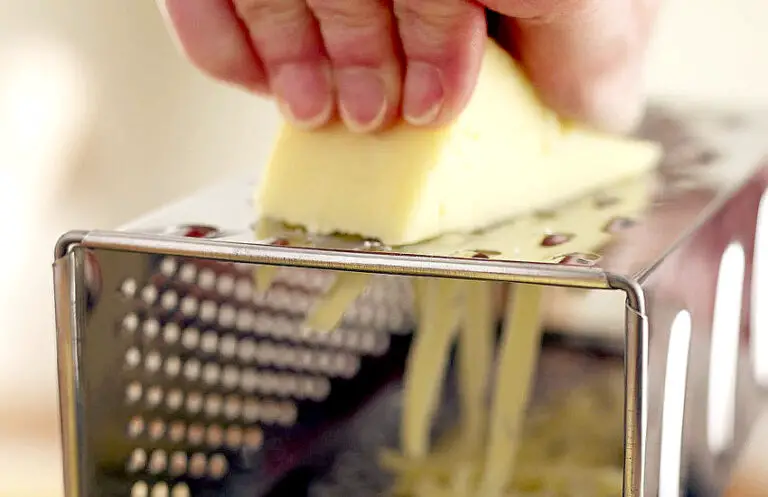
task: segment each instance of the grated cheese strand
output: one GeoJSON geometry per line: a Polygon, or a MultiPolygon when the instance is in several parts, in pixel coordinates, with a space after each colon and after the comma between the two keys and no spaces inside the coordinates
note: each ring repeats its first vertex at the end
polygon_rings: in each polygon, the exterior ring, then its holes
{"type": "Polygon", "coordinates": [[[482,281],[462,282],[464,315],[459,337],[458,354],[458,381],[461,405],[462,427],[462,440],[470,454],[475,455],[484,444],[487,393],[495,344],[495,320],[493,312],[493,296],[494,284],[482,281]]]}
{"type": "Polygon", "coordinates": [[[371,279],[372,275],[367,273],[340,272],[328,291],[314,304],[304,324],[310,329],[319,332],[329,332],[336,328],[341,321],[347,309],[365,290],[371,279]]]}
{"type": "Polygon", "coordinates": [[[257,265],[254,269],[253,275],[255,282],[255,288],[256,292],[262,294],[268,291],[275,279],[279,270],[279,266],[265,265],[257,265]]]}
{"type": "Polygon", "coordinates": [[[403,397],[403,416],[401,430],[401,441],[402,449],[406,457],[417,460],[423,459],[428,455],[431,421],[437,407],[442,391],[444,374],[455,337],[459,314],[455,301],[459,285],[459,281],[448,279],[431,279],[424,282],[424,290],[420,304],[419,321],[406,364],[403,397]]]}
{"type": "Polygon", "coordinates": [[[511,288],[507,306],[500,351],[495,376],[496,383],[493,394],[488,431],[487,451],[484,460],[484,467],[476,495],[487,497],[499,497],[503,495],[510,470],[512,469],[532,385],[532,380],[540,352],[541,332],[541,307],[542,287],[522,284],[511,288]]]}

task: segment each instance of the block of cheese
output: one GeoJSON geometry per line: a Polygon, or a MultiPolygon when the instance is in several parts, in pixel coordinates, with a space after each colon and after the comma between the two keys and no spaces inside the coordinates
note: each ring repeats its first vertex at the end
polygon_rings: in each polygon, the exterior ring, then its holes
{"type": "Polygon", "coordinates": [[[451,124],[438,129],[417,128],[404,123],[380,133],[364,135],[352,133],[339,124],[308,132],[284,124],[255,197],[260,216],[296,225],[318,233],[343,233],[377,239],[392,246],[419,242],[446,233],[478,229],[528,211],[550,207],[653,167],[660,155],[656,144],[604,134],[562,120],[542,104],[520,67],[492,40],[487,46],[475,92],[463,113],[451,124]]]}

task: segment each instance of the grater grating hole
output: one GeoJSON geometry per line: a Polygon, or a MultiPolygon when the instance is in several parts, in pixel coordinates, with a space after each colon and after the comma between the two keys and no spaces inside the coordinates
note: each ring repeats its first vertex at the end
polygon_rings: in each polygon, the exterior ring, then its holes
{"type": "Polygon", "coordinates": [[[247,302],[251,300],[253,293],[253,286],[251,282],[248,278],[239,278],[236,282],[234,293],[235,299],[240,302],[247,302]]]}
{"type": "Polygon", "coordinates": [[[132,404],[138,402],[141,398],[143,391],[142,385],[138,382],[134,381],[129,384],[126,389],[126,399],[127,403],[132,404]]]}
{"type": "Polygon", "coordinates": [[[280,419],[281,415],[281,409],[279,404],[273,401],[266,401],[262,403],[261,416],[263,421],[267,423],[272,424],[276,422],[280,419]]]}
{"type": "Polygon", "coordinates": [[[165,257],[160,263],[160,273],[164,276],[169,278],[176,274],[176,271],[179,267],[179,265],[173,257],[165,257]]]}
{"type": "Polygon", "coordinates": [[[126,470],[130,473],[137,473],[142,471],[146,468],[147,462],[147,454],[142,448],[137,448],[132,451],[130,455],[126,466],[126,470]]]}
{"type": "Polygon", "coordinates": [[[188,470],[189,475],[194,478],[200,478],[204,476],[206,472],[207,462],[206,456],[203,453],[197,452],[191,455],[189,459],[188,470]]]}
{"type": "Polygon", "coordinates": [[[228,448],[233,449],[239,449],[243,444],[243,430],[238,426],[231,426],[227,428],[225,439],[225,443],[228,448]]]}
{"type": "Polygon", "coordinates": [[[125,362],[126,366],[130,369],[135,369],[141,362],[141,354],[139,350],[135,347],[130,347],[126,352],[125,358],[125,362]]]}
{"type": "Polygon", "coordinates": [[[164,482],[159,482],[152,486],[150,497],[169,497],[169,490],[168,485],[164,482]]]}
{"type": "Polygon", "coordinates": [[[215,480],[219,480],[225,477],[229,470],[229,464],[225,456],[221,454],[213,454],[209,459],[207,471],[209,476],[215,480]]]}
{"type": "Polygon", "coordinates": [[[149,459],[148,468],[148,472],[153,475],[157,475],[163,473],[167,468],[167,453],[163,450],[157,449],[152,452],[149,459]]]}
{"type": "Polygon", "coordinates": [[[576,235],[565,233],[552,233],[544,236],[540,243],[541,246],[546,247],[550,247],[562,245],[567,243],[573,239],[576,235]]]}
{"type": "Polygon", "coordinates": [[[261,429],[256,427],[253,427],[246,430],[244,434],[243,441],[244,447],[248,449],[254,450],[258,450],[262,447],[264,439],[263,433],[261,429]]]}
{"type": "Polygon", "coordinates": [[[138,330],[140,323],[140,319],[136,313],[128,313],[123,319],[121,325],[123,330],[129,333],[134,333],[138,330]]]}
{"type": "Polygon", "coordinates": [[[255,320],[255,315],[250,309],[244,308],[236,311],[235,328],[240,331],[245,332],[252,330],[254,326],[255,320]]]}
{"type": "Polygon", "coordinates": [[[239,349],[236,337],[233,335],[223,335],[219,343],[219,354],[225,358],[231,358],[238,354],[242,357],[249,357],[255,346],[252,341],[243,340],[240,345],[246,347],[250,347],[249,349],[244,351],[239,349]]]}
{"type": "Polygon", "coordinates": [[[201,335],[200,342],[200,349],[204,352],[208,354],[212,354],[217,351],[219,338],[216,332],[210,330],[205,332],[201,335]]]}
{"type": "Polygon", "coordinates": [[[132,278],[127,278],[129,279],[124,280],[120,287],[120,291],[123,296],[127,298],[134,298],[138,289],[138,284],[136,280],[132,278]]]}
{"type": "Polygon", "coordinates": [[[202,375],[203,382],[210,386],[214,386],[218,383],[221,373],[220,366],[216,363],[211,362],[207,363],[203,366],[202,375]]]}
{"type": "Polygon", "coordinates": [[[194,283],[197,275],[197,269],[195,265],[191,263],[184,263],[179,270],[178,275],[179,280],[185,283],[189,284],[194,283]]]}
{"type": "Polygon", "coordinates": [[[198,446],[203,444],[205,437],[206,432],[205,428],[202,424],[198,423],[193,423],[189,425],[187,432],[187,439],[190,444],[194,446],[198,446]]]}
{"type": "Polygon", "coordinates": [[[146,355],[144,363],[145,368],[147,372],[152,373],[157,373],[162,366],[163,361],[161,355],[156,351],[151,351],[146,355]]]}
{"type": "Polygon", "coordinates": [[[179,301],[179,297],[177,293],[173,290],[167,290],[161,295],[160,302],[161,308],[167,311],[172,311],[176,309],[178,305],[179,301]]]}
{"type": "Polygon", "coordinates": [[[152,386],[147,390],[146,397],[146,403],[149,408],[155,408],[161,404],[163,399],[163,392],[161,387],[157,386],[152,386]]]}
{"type": "Polygon", "coordinates": [[[223,400],[220,394],[215,393],[211,393],[206,396],[204,406],[204,412],[206,416],[211,417],[215,417],[219,416],[222,410],[223,404],[223,400]]]}
{"type": "Polygon", "coordinates": [[[603,229],[607,233],[612,233],[610,234],[618,233],[631,227],[636,223],[633,219],[626,217],[614,217],[609,221],[603,229]]]}
{"type": "Polygon", "coordinates": [[[139,416],[134,416],[129,420],[127,428],[127,433],[130,438],[138,438],[143,432],[145,427],[145,423],[143,418],[139,416]]]}
{"type": "Polygon", "coordinates": [[[142,481],[137,481],[132,485],[131,490],[130,497],[149,497],[149,488],[146,482],[142,481]]]}
{"type": "Polygon", "coordinates": [[[152,285],[146,285],[142,290],[140,296],[141,300],[147,305],[151,306],[157,301],[158,297],[158,292],[156,288],[152,285]]]}
{"type": "Polygon", "coordinates": [[[216,289],[218,293],[225,297],[229,297],[234,293],[235,287],[235,281],[234,277],[228,274],[221,274],[218,279],[216,285],[216,289]]]}
{"type": "Polygon", "coordinates": [[[224,431],[219,425],[213,424],[208,427],[206,431],[206,444],[210,447],[216,449],[220,448],[224,442],[224,431]]]}
{"type": "Polygon", "coordinates": [[[205,323],[214,323],[217,317],[218,309],[216,302],[209,300],[205,300],[200,304],[199,313],[199,319],[205,323]]]}
{"type": "Polygon", "coordinates": [[[218,323],[220,327],[225,328],[230,328],[235,327],[237,318],[237,309],[230,304],[222,304],[219,310],[218,323]]]}
{"type": "Polygon", "coordinates": [[[183,406],[184,398],[183,392],[179,389],[171,389],[166,395],[166,405],[169,410],[173,411],[177,411],[183,406]]]}
{"type": "Polygon", "coordinates": [[[183,441],[186,435],[186,427],[183,421],[174,421],[169,424],[168,433],[168,439],[174,443],[179,443],[183,441]]]}
{"type": "Polygon", "coordinates": [[[197,414],[202,410],[204,402],[203,396],[198,392],[192,392],[188,394],[186,400],[186,407],[187,411],[191,414],[197,414]]]}
{"type": "Polygon", "coordinates": [[[167,345],[172,345],[179,341],[179,339],[181,336],[181,329],[178,324],[172,322],[168,323],[165,323],[165,326],[163,326],[163,340],[167,345]]]}
{"type": "Polygon", "coordinates": [[[170,475],[175,477],[180,476],[186,473],[187,469],[187,455],[183,452],[177,451],[172,453],[169,457],[168,471],[170,475]]]}
{"type": "Polygon", "coordinates": [[[243,404],[242,416],[245,422],[250,423],[257,421],[260,417],[260,404],[256,400],[252,399],[247,399],[243,404]]]}
{"type": "Polygon", "coordinates": [[[225,399],[224,408],[224,415],[228,420],[233,420],[241,416],[242,410],[242,401],[239,396],[234,395],[230,395],[225,399]]]}
{"type": "Polygon", "coordinates": [[[216,281],[216,275],[214,271],[209,268],[206,268],[199,271],[197,283],[200,288],[204,290],[211,290],[215,287],[216,281]]]}
{"type": "Polygon", "coordinates": [[[238,368],[232,365],[226,365],[222,371],[221,380],[222,385],[227,389],[232,390],[238,386],[240,377],[240,373],[238,368]]]}
{"type": "Polygon", "coordinates": [[[165,360],[164,370],[167,376],[174,378],[180,373],[181,369],[181,361],[179,357],[175,356],[170,356],[165,360]]]}
{"type": "Polygon", "coordinates": [[[198,311],[199,306],[198,301],[194,296],[186,295],[181,299],[180,304],[180,308],[181,312],[185,317],[190,318],[195,317],[198,311]]]}
{"type": "Polygon", "coordinates": [[[148,340],[153,340],[159,335],[160,331],[160,324],[158,320],[154,318],[149,318],[143,322],[142,330],[144,335],[148,340]]]}
{"type": "Polygon", "coordinates": [[[576,265],[589,266],[593,265],[598,261],[600,257],[595,254],[581,253],[570,253],[560,257],[559,264],[570,265],[576,265]]]}
{"type": "Polygon", "coordinates": [[[293,426],[297,420],[298,414],[296,406],[292,404],[285,403],[280,405],[280,411],[279,415],[277,419],[278,424],[286,427],[293,426]]]}
{"type": "Polygon", "coordinates": [[[165,422],[159,419],[153,419],[149,424],[147,428],[147,432],[149,437],[151,441],[157,441],[161,439],[165,434],[166,430],[166,426],[165,422]]]}
{"type": "Polygon", "coordinates": [[[198,345],[200,340],[200,333],[198,329],[193,327],[183,329],[181,336],[181,342],[182,346],[189,350],[195,349],[198,345]]]}
{"type": "Polygon", "coordinates": [[[189,487],[184,483],[179,483],[174,486],[171,492],[171,497],[190,497],[191,493],[189,487]]]}

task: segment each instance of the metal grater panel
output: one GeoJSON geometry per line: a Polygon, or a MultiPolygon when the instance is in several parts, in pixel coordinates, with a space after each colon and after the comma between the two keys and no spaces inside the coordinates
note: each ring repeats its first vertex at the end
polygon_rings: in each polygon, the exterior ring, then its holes
{"type": "Polygon", "coordinates": [[[84,358],[89,377],[100,384],[89,384],[88,421],[100,441],[92,447],[102,473],[115,475],[114,481],[100,482],[108,488],[125,486],[121,471],[136,478],[135,490],[190,488],[194,495],[220,487],[231,472],[258,470],[265,489],[296,463],[288,453],[305,451],[301,438],[309,439],[329,422],[341,418],[372,392],[353,379],[361,372],[369,378],[384,373],[379,382],[386,381],[404,357],[412,316],[410,286],[405,277],[377,276],[359,299],[346,312],[341,326],[329,333],[310,332],[300,325],[307,311],[335,276],[329,271],[282,268],[266,293],[256,292],[252,266],[195,259],[142,256],[105,251],[88,253],[86,267],[99,276],[98,308],[119,312],[113,317],[95,312],[92,324],[100,323],[100,334],[85,342],[84,358]]]}

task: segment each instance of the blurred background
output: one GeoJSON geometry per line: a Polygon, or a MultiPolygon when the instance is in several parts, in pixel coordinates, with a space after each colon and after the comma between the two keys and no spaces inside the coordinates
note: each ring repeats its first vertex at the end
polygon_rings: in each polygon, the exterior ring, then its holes
{"type": "MultiPolygon", "coordinates": [[[[146,211],[233,172],[256,168],[263,162],[275,131],[277,114],[271,103],[204,79],[179,56],[153,1],[99,0],[0,0],[0,211],[8,239],[0,245],[0,263],[4,273],[0,285],[0,330],[0,497],[60,496],[51,261],[55,238],[68,229],[113,228],[146,211]]],[[[768,103],[768,3],[760,0],[666,0],[648,60],[647,84],[650,94],[682,99],[768,103]]]]}

